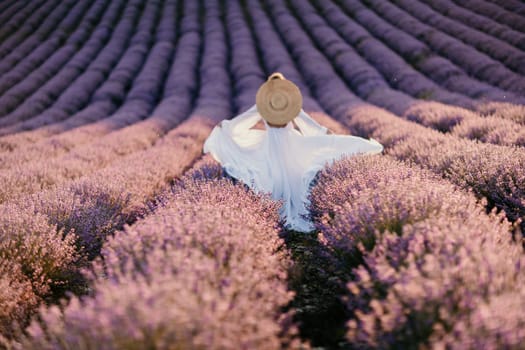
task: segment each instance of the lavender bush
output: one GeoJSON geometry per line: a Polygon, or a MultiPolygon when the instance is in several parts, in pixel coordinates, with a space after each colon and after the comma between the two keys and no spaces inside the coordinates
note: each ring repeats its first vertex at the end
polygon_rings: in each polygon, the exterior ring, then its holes
{"type": "Polygon", "coordinates": [[[0,346],[7,347],[8,342],[7,337],[11,337],[17,331],[17,327],[26,323],[27,315],[34,311],[37,307],[40,300],[35,294],[32,289],[31,283],[28,277],[23,274],[19,265],[8,261],[2,260],[0,263],[0,285],[2,288],[0,292],[0,346]]]}
{"type": "Polygon", "coordinates": [[[480,109],[479,107],[479,112],[483,115],[494,116],[507,119],[512,120],[522,125],[525,125],[525,113],[523,105],[518,105],[508,104],[503,106],[498,103],[485,103],[480,109]]]}
{"type": "Polygon", "coordinates": [[[512,242],[509,233],[510,227],[499,215],[486,215],[483,206],[478,204],[472,195],[460,192],[448,183],[430,174],[387,158],[363,157],[343,160],[322,172],[311,194],[312,214],[319,230],[321,242],[327,246],[334,264],[342,270],[348,281],[346,303],[351,318],[348,324],[347,340],[353,346],[363,348],[414,348],[418,346],[473,348],[479,334],[484,334],[483,345],[492,347],[503,346],[508,348],[519,346],[520,333],[507,334],[506,327],[478,330],[474,324],[489,316],[479,314],[476,310],[483,309],[492,312],[491,316],[504,319],[512,324],[522,324],[524,320],[521,312],[506,308],[498,309],[487,307],[493,298],[498,305],[521,297],[520,286],[525,275],[521,267],[523,259],[521,246],[512,242]],[[453,341],[460,334],[461,342],[453,341]]]}
{"type": "Polygon", "coordinates": [[[187,174],[162,200],[162,205],[151,215],[110,239],[102,252],[104,259],[96,262],[93,295],[80,299],[75,298],[61,311],[55,306],[41,312],[42,325],[35,323],[28,329],[29,337],[22,341],[22,348],[89,348],[96,346],[111,349],[127,347],[237,349],[241,348],[264,349],[279,349],[282,341],[290,341],[294,329],[280,309],[290,300],[291,295],[286,288],[286,270],[290,262],[284,251],[280,249],[278,205],[267,197],[256,196],[242,184],[234,185],[230,180],[218,178],[222,173],[220,166],[208,163],[187,174]]]}
{"type": "Polygon", "coordinates": [[[357,132],[367,134],[382,141],[390,149],[388,153],[400,159],[413,162],[432,170],[460,186],[467,189],[472,189],[478,196],[487,198],[489,207],[495,206],[505,211],[509,219],[513,221],[523,218],[524,199],[523,186],[525,179],[520,168],[524,162],[525,156],[522,149],[517,147],[508,147],[477,143],[466,140],[462,140],[446,135],[442,135],[398,119],[381,111],[375,111],[375,116],[371,121],[369,108],[357,108],[348,113],[353,116],[345,124],[357,132]]]}
{"type": "Polygon", "coordinates": [[[7,336],[12,336],[14,331],[25,324],[28,320],[28,316],[36,311],[39,304],[54,293],[61,295],[63,290],[75,288],[69,283],[72,279],[73,265],[82,266],[83,262],[74,245],[75,237],[74,232],[64,238],[61,231],[47,221],[44,215],[36,213],[20,211],[15,207],[2,207],[0,211],[2,218],[0,225],[0,268],[2,275],[0,284],[4,287],[0,293],[0,334],[7,336]]]}

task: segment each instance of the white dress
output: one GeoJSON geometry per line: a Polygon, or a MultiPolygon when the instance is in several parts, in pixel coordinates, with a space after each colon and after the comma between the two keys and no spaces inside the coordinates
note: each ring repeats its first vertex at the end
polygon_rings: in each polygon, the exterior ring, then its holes
{"type": "Polygon", "coordinates": [[[327,128],[320,125],[301,109],[300,114],[283,128],[270,127],[257,111],[256,104],[248,110],[230,120],[224,120],[212,130],[204,145],[204,153],[210,153],[224,168],[229,175],[243,182],[257,192],[270,193],[273,199],[284,201],[280,214],[287,228],[307,233],[315,228],[308,218],[308,194],[310,184],[317,172],[327,164],[345,155],[361,154],[374,154],[382,152],[383,146],[373,139],[367,140],[359,137],[346,135],[327,135],[327,128]],[[266,130],[250,129],[262,119],[266,130]],[[298,129],[294,129],[294,122],[298,129]]]}

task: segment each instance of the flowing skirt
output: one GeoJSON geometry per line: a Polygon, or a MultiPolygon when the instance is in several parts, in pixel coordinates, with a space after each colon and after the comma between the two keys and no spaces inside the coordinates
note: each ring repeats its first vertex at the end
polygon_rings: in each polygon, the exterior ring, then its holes
{"type": "Polygon", "coordinates": [[[299,116],[282,128],[272,127],[265,123],[265,130],[250,129],[262,118],[254,105],[249,110],[230,120],[224,120],[212,130],[204,145],[204,153],[210,153],[224,168],[229,175],[243,182],[255,191],[261,193],[270,193],[275,200],[282,200],[282,205],[280,215],[285,221],[286,228],[307,233],[315,228],[308,217],[308,197],[310,184],[318,171],[338,158],[358,154],[374,154],[382,152],[383,146],[375,140],[346,135],[327,135],[327,129],[316,122],[301,109],[299,116]]]}

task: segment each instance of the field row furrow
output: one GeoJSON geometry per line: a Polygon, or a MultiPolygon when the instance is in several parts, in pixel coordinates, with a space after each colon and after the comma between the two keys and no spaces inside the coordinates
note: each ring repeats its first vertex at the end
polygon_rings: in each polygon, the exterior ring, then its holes
{"type": "MultiPolygon", "coordinates": [[[[411,16],[407,13],[392,3],[381,0],[370,0],[366,3],[382,17],[387,21],[420,40],[435,52],[454,63],[468,74],[488,83],[506,90],[512,92],[522,95],[524,94],[525,81],[522,76],[513,72],[500,63],[494,60],[470,46],[461,42],[461,41],[441,32],[411,16]]],[[[425,57],[424,56],[419,58],[422,61],[425,57]]]]}
{"type": "MultiPolygon", "coordinates": [[[[0,67],[0,95],[2,95],[11,88],[24,81],[30,76],[37,77],[46,71],[53,72],[60,67],[61,62],[66,62],[68,58],[72,55],[76,47],[66,44],[68,34],[77,27],[86,11],[91,6],[91,1],[81,2],[66,1],[57,6],[59,11],[53,12],[53,17],[50,17],[50,25],[53,29],[48,38],[43,41],[39,39],[39,45],[28,52],[16,63],[8,62],[2,67],[0,67]]],[[[48,78],[53,73],[48,73],[48,78]]],[[[2,111],[2,116],[7,112],[2,111]]]]}
{"type": "MultiPolygon", "coordinates": [[[[425,43],[404,31],[388,22],[382,16],[382,8],[369,8],[360,1],[354,0],[342,0],[339,5],[345,12],[363,27],[406,60],[410,64],[425,75],[450,91],[457,92],[473,98],[485,98],[496,101],[524,103],[523,98],[513,93],[504,91],[487,83],[478,80],[470,76],[459,67],[446,58],[438,55],[425,43]]],[[[367,3],[372,7],[372,3],[367,3]]]]}
{"type": "Polygon", "coordinates": [[[26,130],[36,130],[24,133],[9,135],[0,141],[0,148],[11,150],[20,146],[40,140],[45,137],[72,129],[83,125],[96,122],[106,118],[116,111],[123,101],[148,51],[153,12],[153,8],[146,8],[138,20],[142,1],[138,0],[128,4],[121,20],[107,45],[81,76],[73,82],[69,86],[47,110],[27,120],[17,123],[10,127],[3,129],[4,134],[26,130]],[[141,37],[143,41],[131,47],[126,47],[133,37],[141,37]],[[149,23],[147,31],[133,30],[139,25],[149,23]],[[112,86],[115,91],[112,95],[107,92],[112,86]]]}
{"type": "MultiPolygon", "coordinates": [[[[18,36],[17,39],[20,40],[25,36],[21,33],[17,33],[18,31],[23,32],[27,35],[31,31],[26,29],[20,29],[26,25],[31,26],[35,21],[40,21],[44,17],[45,19],[45,12],[41,12],[38,16],[34,14],[42,7],[46,0],[41,0],[39,1],[33,1],[24,3],[24,1],[17,1],[9,5],[9,8],[0,8],[0,23],[3,23],[2,28],[0,30],[0,43],[4,42],[8,38],[13,36],[16,32],[18,36]]],[[[7,1],[3,1],[2,5],[7,7],[10,3],[7,1]]]]}
{"type": "Polygon", "coordinates": [[[509,11],[503,8],[496,4],[487,1],[481,0],[464,0],[466,1],[452,0],[456,3],[461,6],[466,7],[482,15],[493,19],[516,30],[521,32],[525,32],[525,18],[521,15],[517,13],[513,13],[513,10],[509,11]]]}
{"type": "MultiPolygon", "coordinates": [[[[473,11],[457,5],[451,0],[422,0],[443,15],[483,32],[491,35],[496,38],[503,40],[521,50],[525,52],[525,33],[517,31],[503,24],[501,24],[488,17],[479,15],[473,11]]],[[[525,13],[525,7],[523,7],[524,11],[525,13]]]]}
{"type": "Polygon", "coordinates": [[[133,29],[137,24],[142,0],[136,0],[129,3],[121,12],[121,16],[108,42],[83,73],[73,81],[57,98],[52,105],[42,112],[25,121],[19,122],[9,127],[2,129],[5,134],[12,133],[16,134],[0,137],[0,149],[12,150],[25,144],[35,142],[45,137],[72,129],[81,125],[91,123],[108,116],[112,107],[116,109],[112,101],[96,103],[89,103],[92,96],[103,84],[105,80],[111,76],[112,69],[116,68],[119,61],[123,59],[122,56],[130,39],[134,33],[133,29]],[[33,130],[35,131],[21,132],[24,130],[33,130]],[[51,124],[55,125],[45,126],[51,124]]]}
{"type": "Polygon", "coordinates": [[[484,53],[502,63],[509,68],[523,76],[525,72],[525,52],[513,46],[484,33],[473,29],[470,27],[446,17],[433,10],[430,6],[419,2],[402,0],[395,0],[394,3],[414,17],[440,31],[447,34],[484,53]]]}
{"type": "Polygon", "coordinates": [[[510,11],[521,15],[525,15],[525,6],[522,1],[518,0],[488,0],[491,2],[497,4],[502,7],[510,11]]]}
{"type": "MultiPolygon", "coordinates": [[[[470,108],[475,105],[476,101],[457,93],[448,91],[415,69],[398,54],[376,38],[362,26],[346,15],[342,9],[336,5],[328,2],[316,1],[318,13],[314,9],[308,6],[303,7],[304,11],[324,17],[324,21],[334,30],[362,57],[371,65],[380,72],[392,87],[407,93],[417,98],[427,100],[435,100],[444,103],[470,108]]],[[[323,23],[322,18],[316,21],[323,23]]],[[[333,62],[338,63],[339,59],[333,62]]],[[[329,34],[334,37],[333,33],[329,34]]]]}
{"type": "Polygon", "coordinates": [[[38,2],[20,1],[13,0],[8,2],[7,0],[0,3],[0,21],[6,25],[6,29],[1,31],[0,37],[0,41],[4,40],[6,36],[12,35],[13,31],[21,25],[24,21],[28,17],[40,6],[42,5],[43,1],[39,3],[38,2]],[[19,24],[15,24],[15,16],[18,23],[19,24]],[[25,5],[32,5],[29,8],[25,5]]]}
{"type": "MultiPolygon", "coordinates": [[[[2,30],[3,38],[0,44],[0,72],[4,73],[11,68],[7,64],[9,59],[14,59],[15,64],[21,58],[28,54],[31,50],[39,45],[41,40],[45,39],[56,27],[58,19],[65,13],[64,10],[68,8],[68,4],[65,8],[59,8],[60,1],[47,1],[37,8],[32,8],[39,3],[34,0],[28,9],[31,14],[26,20],[17,23],[18,29],[14,33],[9,30],[7,25],[5,33],[2,30]]],[[[9,22],[13,24],[17,19],[17,15],[11,14],[9,22]]],[[[24,2],[18,1],[19,5],[24,2]]]]}
{"type": "MultiPolygon", "coordinates": [[[[78,48],[74,44],[69,47],[73,50],[70,57],[64,62],[60,60],[52,60],[58,69],[48,69],[50,64],[46,62],[37,70],[32,72],[27,78],[5,92],[0,98],[4,113],[0,120],[0,126],[5,127],[28,119],[39,114],[53,104],[57,99],[85,69],[100,51],[111,34],[105,26],[113,24],[120,13],[123,1],[112,2],[112,8],[106,8],[107,2],[100,1],[91,8],[86,17],[87,23],[96,22],[89,26],[93,31],[87,41],[78,43],[78,48]],[[95,28],[95,24],[101,27],[95,28]]],[[[83,32],[87,34],[89,29],[81,25],[72,35],[83,32]]],[[[60,57],[61,49],[56,54],[60,57]]]]}
{"type": "Polygon", "coordinates": [[[247,110],[254,105],[255,97],[258,88],[265,80],[268,75],[265,71],[259,59],[254,39],[248,27],[241,7],[238,1],[229,1],[224,5],[225,21],[225,25],[229,54],[229,69],[234,87],[234,98],[233,102],[235,109],[233,113],[237,115],[247,110]]]}

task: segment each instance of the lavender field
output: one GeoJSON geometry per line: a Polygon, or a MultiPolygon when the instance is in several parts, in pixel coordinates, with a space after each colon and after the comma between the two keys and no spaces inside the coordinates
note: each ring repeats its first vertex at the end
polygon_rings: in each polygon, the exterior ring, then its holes
{"type": "Polygon", "coordinates": [[[1,0],[0,5],[0,349],[525,349],[525,22],[525,1],[515,0],[1,0]],[[311,186],[308,206],[316,230],[307,234],[286,230],[279,214],[280,203],[229,176],[211,156],[203,154],[203,144],[215,125],[252,107],[259,86],[277,70],[301,88],[304,110],[334,133],[373,138],[385,146],[382,155],[342,158],[319,172],[311,186]]]}

